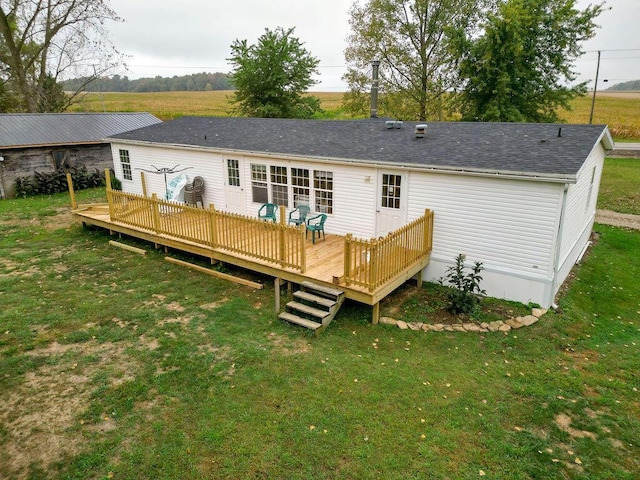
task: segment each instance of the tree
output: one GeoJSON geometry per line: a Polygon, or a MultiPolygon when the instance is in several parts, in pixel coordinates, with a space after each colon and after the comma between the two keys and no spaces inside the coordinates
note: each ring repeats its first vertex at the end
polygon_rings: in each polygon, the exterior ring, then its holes
{"type": "Polygon", "coordinates": [[[61,111],[74,101],[86,83],[69,96],[60,97],[59,80],[66,76],[71,77],[83,73],[87,84],[121,64],[121,57],[108,41],[105,23],[110,20],[120,20],[110,7],[108,0],[0,0],[0,65],[1,79],[17,100],[16,110],[29,112],[48,111],[61,111]]]}
{"type": "Polygon", "coordinates": [[[582,53],[581,43],[595,34],[595,19],[603,9],[603,5],[591,5],[581,12],[576,7],[576,0],[509,0],[501,5],[497,13],[489,16],[482,36],[467,43],[468,55],[461,64],[461,75],[468,79],[462,95],[462,109],[463,119],[477,121],[544,122],[555,122],[559,120],[557,112],[559,106],[569,109],[570,100],[586,92],[586,82],[571,86],[577,77],[572,64],[582,53]]]}
{"type": "Polygon", "coordinates": [[[400,119],[424,121],[429,118],[440,118],[451,96],[445,94],[459,86],[458,69],[459,51],[457,47],[461,39],[476,32],[480,16],[493,4],[494,0],[368,0],[362,5],[355,1],[350,11],[350,25],[352,30],[345,53],[348,70],[343,78],[348,83],[349,90],[344,99],[346,109],[356,115],[366,115],[368,108],[371,63],[375,60],[380,60],[379,81],[380,103],[379,110],[382,114],[400,119]]]}
{"type": "Polygon", "coordinates": [[[266,29],[256,45],[248,45],[247,40],[235,40],[231,46],[232,56],[228,59],[232,64],[231,81],[236,90],[232,98],[236,105],[236,111],[243,115],[259,117],[278,118],[308,118],[320,111],[320,102],[317,97],[301,95],[317,82],[311,76],[317,73],[318,59],[312,56],[298,39],[293,36],[294,28],[286,30],[279,27],[274,31],[266,29]]]}

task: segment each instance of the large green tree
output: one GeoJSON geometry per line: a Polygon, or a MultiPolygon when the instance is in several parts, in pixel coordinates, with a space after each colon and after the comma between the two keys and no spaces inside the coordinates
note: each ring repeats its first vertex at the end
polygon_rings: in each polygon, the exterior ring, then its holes
{"type": "Polygon", "coordinates": [[[459,45],[461,40],[477,31],[480,18],[493,5],[494,0],[368,0],[363,3],[355,1],[351,8],[349,20],[352,32],[344,55],[349,69],[344,77],[349,89],[344,100],[347,110],[356,115],[365,115],[369,108],[369,93],[371,82],[371,63],[375,60],[380,60],[379,105],[379,114],[407,120],[424,120],[441,117],[452,96],[447,94],[459,85],[458,66],[460,56],[459,45]]]}
{"type": "Polygon", "coordinates": [[[591,5],[583,10],[576,8],[576,0],[508,0],[500,6],[497,13],[488,16],[483,35],[466,43],[467,57],[461,62],[461,75],[468,79],[462,95],[463,104],[462,109],[463,119],[477,121],[538,122],[558,122],[558,106],[568,108],[571,99],[586,92],[586,82],[572,85],[576,78],[573,62],[583,53],[581,48],[582,42],[592,37],[596,28],[594,21],[603,9],[603,4],[591,5]]]}
{"type": "Polygon", "coordinates": [[[317,83],[311,76],[317,73],[319,60],[311,55],[299,40],[293,36],[294,28],[285,30],[279,26],[276,30],[265,29],[265,33],[260,37],[256,45],[249,45],[247,40],[235,40],[231,46],[232,56],[228,59],[232,64],[232,83],[236,89],[232,98],[237,112],[248,116],[274,118],[309,118],[320,110],[319,98],[303,94],[313,85],[317,83]]]}
{"type": "Polygon", "coordinates": [[[121,64],[122,58],[109,42],[105,26],[106,21],[120,20],[109,5],[109,0],[0,0],[0,82],[4,83],[6,93],[12,100],[13,110],[29,112],[50,111],[61,111],[74,101],[83,86],[70,95],[65,95],[58,83],[63,78],[84,75],[88,82],[105,74],[121,64]]]}

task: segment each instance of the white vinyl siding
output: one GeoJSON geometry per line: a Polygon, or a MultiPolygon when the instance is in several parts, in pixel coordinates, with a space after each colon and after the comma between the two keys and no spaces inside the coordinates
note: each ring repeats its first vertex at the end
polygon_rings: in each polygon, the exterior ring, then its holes
{"type": "Polygon", "coordinates": [[[554,244],[557,232],[557,221],[562,199],[562,185],[512,180],[448,175],[412,173],[410,177],[409,208],[409,220],[416,218],[428,208],[435,212],[433,247],[432,257],[451,262],[460,253],[466,254],[468,261],[480,261],[489,269],[511,272],[543,278],[552,275],[554,244]]]}
{"type": "Polygon", "coordinates": [[[604,151],[601,145],[597,145],[578,173],[576,183],[569,185],[567,193],[566,206],[561,237],[560,256],[560,264],[564,262],[574,248],[583,231],[588,228],[593,221],[595,213],[600,180],[604,162],[604,151]]]}
{"type": "Polygon", "coordinates": [[[196,176],[201,176],[205,179],[204,205],[213,204],[220,208],[224,208],[224,184],[227,174],[226,157],[206,152],[174,148],[149,146],[114,144],[112,148],[115,165],[119,160],[119,149],[125,149],[129,151],[132,174],[132,181],[123,183],[123,191],[142,195],[143,191],[140,174],[143,170],[148,195],[157,194],[159,198],[164,198],[165,192],[165,182],[164,175],[152,173],[155,169],[152,164],[159,168],[177,166],[176,170],[186,169],[181,172],[167,175],[167,182],[178,175],[185,174],[190,181],[196,176]]]}

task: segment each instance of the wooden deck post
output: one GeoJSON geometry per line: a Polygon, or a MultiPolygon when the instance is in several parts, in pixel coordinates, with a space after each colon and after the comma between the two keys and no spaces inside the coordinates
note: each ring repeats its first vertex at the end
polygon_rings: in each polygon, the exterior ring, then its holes
{"type": "Polygon", "coordinates": [[[379,323],[380,313],[380,303],[378,302],[372,306],[372,322],[374,325],[379,323]]]}
{"type": "Polygon", "coordinates": [[[160,231],[160,216],[158,200],[157,194],[154,192],[152,195],[152,212],[153,216],[155,233],[158,234],[160,231]]]}
{"type": "Polygon", "coordinates": [[[277,276],[274,280],[275,303],[275,312],[276,316],[279,315],[280,311],[280,293],[281,279],[277,276]]]}
{"type": "Polygon", "coordinates": [[[350,267],[351,263],[350,248],[350,242],[352,238],[352,234],[348,233],[345,238],[344,243],[344,275],[345,283],[348,287],[351,283],[350,280],[350,267]]]}
{"type": "Polygon", "coordinates": [[[145,176],[143,171],[141,171],[140,174],[142,190],[142,193],[145,198],[147,198],[147,192],[145,176]]]}
{"type": "Polygon", "coordinates": [[[210,204],[209,207],[210,213],[209,217],[210,221],[210,234],[211,238],[210,239],[212,248],[217,248],[218,243],[217,239],[216,216],[216,212],[214,204],[210,204]]]}
{"type": "Polygon", "coordinates": [[[112,192],[111,179],[110,170],[105,168],[105,182],[107,198],[109,211],[109,216],[112,221],[114,218],[114,209],[112,192]]]}
{"type": "Polygon", "coordinates": [[[299,228],[300,230],[300,259],[301,273],[305,273],[306,269],[306,228],[304,224],[301,224],[299,228]]]}
{"type": "Polygon", "coordinates": [[[380,263],[378,256],[378,241],[374,240],[371,244],[370,251],[370,260],[369,291],[373,291],[377,285],[378,281],[378,270],[380,263]]]}
{"type": "Polygon", "coordinates": [[[432,219],[432,213],[429,209],[425,209],[424,235],[424,245],[423,243],[424,253],[431,251],[431,243],[433,222],[432,219]]]}
{"type": "Polygon", "coordinates": [[[279,208],[280,218],[279,241],[279,257],[281,266],[285,267],[284,266],[286,263],[286,256],[285,233],[284,228],[286,225],[285,221],[286,211],[285,206],[281,205],[279,208]]]}
{"type": "Polygon", "coordinates": [[[416,277],[417,287],[420,288],[421,288],[423,283],[423,269],[422,269],[416,274],[415,279],[416,277]]]}
{"type": "Polygon", "coordinates": [[[77,209],[77,205],[73,184],[72,178],[70,173],[67,173],[66,175],[69,192],[72,210],[76,210],[77,209]]]}

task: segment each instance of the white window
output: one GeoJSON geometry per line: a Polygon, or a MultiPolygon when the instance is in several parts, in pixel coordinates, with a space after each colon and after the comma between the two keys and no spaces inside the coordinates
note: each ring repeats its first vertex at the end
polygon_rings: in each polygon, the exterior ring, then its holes
{"type": "Polygon", "coordinates": [[[288,197],[288,178],[287,167],[275,166],[270,166],[270,175],[272,195],[272,202],[278,205],[287,207],[289,206],[288,197]]]}
{"type": "Polygon", "coordinates": [[[267,174],[266,165],[256,164],[251,164],[252,193],[252,201],[256,203],[268,203],[268,193],[267,174]]]}
{"type": "Polygon", "coordinates": [[[322,213],[331,214],[333,213],[333,173],[326,171],[314,171],[314,185],[315,207],[315,211],[322,213]]]}
{"type": "Polygon", "coordinates": [[[309,201],[310,197],[310,188],[309,169],[293,168],[291,170],[291,181],[293,193],[293,207],[296,208],[301,204],[310,205],[309,201]]]}
{"type": "Polygon", "coordinates": [[[382,186],[381,207],[387,208],[400,209],[401,187],[401,181],[402,177],[401,175],[383,174],[382,182],[382,186]]]}
{"type": "Polygon", "coordinates": [[[126,180],[132,180],[132,172],[129,154],[128,150],[119,149],[119,155],[122,168],[123,178],[126,180]]]}
{"type": "Polygon", "coordinates": [[[233,186],[238,187],[240,186],[240,182],[239,161],[236,159],[227,159],[228,175],[228,182],[229,186],[233,186]]]}

